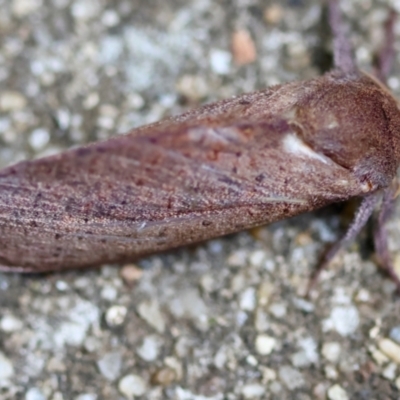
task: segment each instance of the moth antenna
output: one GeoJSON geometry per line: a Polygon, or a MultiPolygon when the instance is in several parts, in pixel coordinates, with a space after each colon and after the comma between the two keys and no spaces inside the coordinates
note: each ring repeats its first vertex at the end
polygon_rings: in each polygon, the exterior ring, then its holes
{"type": "Polygon", "coordinates": [[[356,68],[353,55],[352,47],[346,35],[346,30],[342,19],[342,15],[338,0],[328,0],[329,18],[329,23],[332,31],[333,39],[334,67],[338,68],[347,73],[353,72],[356,68]]]}
{"type": "Polygon", "coordinates": [[[394,29],[394,25],[397,14],[396,14],[395,10],[392,9],[386,22],[385,27],[385,42],[384,46],[379,54],[378,59],[378,69],[376,73],[378,77],[382,82],[386,83],[389,74],[392,68],[395,58],[395,51],[394,44],[395,40],[394,29]]]}

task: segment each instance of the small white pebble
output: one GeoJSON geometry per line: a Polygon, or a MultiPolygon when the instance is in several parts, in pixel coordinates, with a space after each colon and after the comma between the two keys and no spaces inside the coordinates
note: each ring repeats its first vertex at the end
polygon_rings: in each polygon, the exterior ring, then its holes
{"type": "Polygon", "coordinates": [[[97,365],[101,373],[108,381],[113,381],[118,378],[121,371],[122,363],[122,357],[120,353],[115,352],[111,353],[107,353],[103,355],[101,359],[98,360],[97,365]]]}
{"type": "Polygon", "coordinates": [[[106,10],[103,14],[101,20],[103,24],[104,25],[108,27],[112,27],[117,25],[120,21],[120,18],[117,12],[113,10],[106,10]]]}
{"type": "Polygon", "coordinates": [[[357,59],[357,63],[363,64],[368,63],[368,64],[371,63],[371,53],[367,48],[363,46],[359,46],[355,51],[356,59],[357,59]]]}
{"type": "Polygon", "coordinates": [[[12,11],[14,15],[21,18],[33,13],[34,12],[41,7],[42,3],[42,0],[13,0],[12,3],[12,11]]]}
{"type": "MultiPolygon", "coordinates": [[[[118,36],[110,35],[105,37],[101,40],[100,47],[98,55],[99,64],[110,65],[116,64],[123,53],[124,49],[123,45],[123,41],[118,36]]],[[[98,101],[96,104],[97,105],[98,101]]]]}
{"type": "Polygon", "coordinates": [[[293,303],[297,309],[309,313],[314,311],[315,307],[313,303],[309,301],[305,300],[301,298],[295,298],[293,301],[293,303]]]}
{"type": "Polygon", "coordinates": [[[395,383],[396,387],[400,390],[400,376],[396,379],[395,383]]]}
{"type": "Polygon", "coordinates": [[[86,21],[97,16],[101,9],[101,4],[97,2],[90,0],[75,0],[71,7],[71,13],[76,20],[86,21]]]}
{"type": "Polygon", "coordinates": [[[26,105],[27,103],[27,99],[20,93],[16,91],[5,91],[0,94],[0,110],[4,112],[7,112],[19,110],[23,109],[26,105]]]}
{"type": "Polygon", "coordinates": [[[286,310],[287,312],[286,305],[282,303],[274,303],[269,307],[269,311],[277,318],[282,318],[286,316],[286,310]]]}
{"type": "Polygon", "coordinates": [[[338,373],[337,369],[333,366],[331,365],[327,365],[324,370],[325,374],[326,377],[331,380],[336,380],[338,377],[338,373]]]}
{"type": "Polygon", "coordinates": [[[254,311],[254,310],[256,306],[256,293],[255,288],[251,287],[249,287],[242,292],[240,296],[239,303],[240,308],[245,311],[254,311]]]}
{"type": "Polygon", "coordinates": [[[261,250],[255,250],[257,251],[253,251],[249,256],[249,260],[250,264],[251,265],[255,267],[261,267],[265,261],[266,255],[265,251],[261,250]]]}
{"type": "Polygon", "coordinates": [[[144,360],[150,362],[156,360],[158,356],[159,352],[160,345],[160,341],[157,337],[153,335],[148,335],[150,336],[145,337],[143,341],[141,346],[137,348],[137,354],[144,360]]]}
{"type": "Polygon", "coordinates": [[[39,388],[33,387],[26,392],[25,396],[25,400],[46,400],[46,398],[45,396],[39,388]]]}
{"type": "Polygon", "coordinates": [[[276,380],[277,376],[276,372],[272,369],[267,367],[261,367],[263,378],[263,382],[265,383],[276,380]]]}
{"type": "Polygon", "coordinates": [[[264,332],[268,330],[270,326],[270,321],[269,323],[268,315],[260,308],[259,307],[256,311],[254,318],[254,325],[257,331],[260,332],[264,332]]]}
{"type": "Polygon", "coordinates": [[[127,399],[132,400],[137,396],[141,396],[145,394],[147,389],[147,385],[143,378],[137,375],[130,374],[125,376],[120,380],[118,384],[118,388],[121,394],[125,396],[127,399]]]}
{"type": "Polygon", "coordinates": [[[69,288],[69,284],[66,282],[62,280],[57,280],[55,284],[55,288],[56,287],[58,291],[63,292],[67,291],[69,288]]]}
{"type": "Polygon", "coordinates": [[[101,344],[99,340],[97,338],[93,337],[87,337],[85,340],[83,345],[84,345],[85,350],[89,352],[90,353],[92,353],[99,350],[101,348],[101,344]]]}
{"type": "Polygon", "coordinates": [[[231,66],[232,56],[229,52],[217,49],[212,49],[210,52],[210,62],[211,68],[216,74],[223,75],[228,74],[230,71],[231,66]]]}
{"type": "Polygon", "coordinates": [[[391,362],[386,366],[382,372],[382,376],[386,379],[392,381],[396,378],[397,366],[395,363],[391,362]]]}
{"type": "Polygon", "coordinates": [[[342,287],[339,286],[334,289],[334,294],[332,300],[335,304],[346,305],[350,305],[352,301],[351,297],[347,292],[347,290],[343,287],[342,287]]]}
{"type": "Polygon", "coordinates": [[[265,386],[261,384],[257,383],[251,383],[243,386],[242,391],[241,389],[242,394],[245,399],[253,399],[258,398],[263,395],[264,395],[265,391],[265,386]]]}
{"type": "Polygon", "coordinates": [[[0,352],[0,382],[5,381],[11,378],[14,374],[14,369],[12,363],[4,354],[0,352]]]}
{"type": "Polygon", "coordinates": [[[144,98],[137,93],[130,93],[132,94],[128,95],[127,100],[128,103],[131,108],[137,110],[141,109],[145,104],[145,102],[144,98]]]}
{"type": "Polygon", "coordinates": [[[263,281],[259,286],[257,293],[257,301],[260,306],[264,306],[269,303],[270,300],[273,294],[275,289],[273,285],[269,282],[267,281],[263,281]]]}
{"type": "Polygon", "coordinates": [[[323,322],[324,326],[324,330],[334,329],[342,336],[348,336],[354,333],[357,329],[359,325],[359,314],[357,308],[353,306],[339,306],[332,309],[331,314],[329,318],[323,322]]]}
{"type": "Polygon", "coordinates": [[[33,130],[30,135],[29,142],[32,148],[36,150],[40,150],[44,148],[48,143],[50,138],[50,134],[49,133],[46,129],[42,128],[38,128],[34,130],[33,130]]]}
{"type": "Polygon", "coordinates": [[[215,286],[215,279],[211,274],[207,273],[203,275],[200,280],[200,285],[203,291],[207,293],[211,293],[213,290],[215,286]]]}
{"type": "Polygon", "coordinates": [[[111,307],[107,310],[107,311],[105,315],[105,320],[108,326],[111,327],[116,327],[121,325],[124,323],[126,315],[127,315],[127,308],[124,306],[120,305],[116,305],[111,307]]]}
{"type": "Polygon", "coordinates": [[[276,267],[275,262],[272,260],[267,260],[264,262],[264,266],[263,266],[265,270],[271,273],[275,271],[276,267]]]}
{"type": "Polygon", "coordinates": [[[213,362],[215,366],[219,369],[223,369],[224,368],[229,356],[228,352],[226,348],[227,347],[221,347],[217,352],[214,357],[213,362]]]}
{"type": "Polygon", "coordinates": [[[369,346],[369,348],[368,349],[372,357],[378,365],[382,365],[388,362],[389,360],[389,358],[374,346],[369,346]]]}
{"type": "Polygon", "coordinates": [[[243,326],[246,322],[248,319],[248,314],[246,312],[239,310],[236,314],[236,322],[238,326],[243,326]]]}
{"type": "Polygon", "coordinates": [[[247,256],[247,252],[243,250],[237,250],[230,255],[227,260],[227,264],[231,267],[242,267],[246,264],[247,256]]]}
{"type": "Polygon", "coordinates": [[[274,349],[277,343],[276,339],[272,337],[267,335],[261,334],[256,337],[255,344],[255,348],[258,354],[263,355],[267,355],[271,353],[274,349]]]}
{"type": "Polygon", "coordinates": [[[311,365],[309,364],[314,364],[318,362],[319,356],[317,350],[317,344],[313,337],[307,337],[299,340],[298,344],[301,350],[293,354],[292,359],[292,364],[296,367],[303,367],[311,365]]]}
{"type": "Polygon", "coordinates": [[[246,358],[247,365],[248,364],[252,366],[256,366],[258,365],[258,361],[257,360],[254,356],[250,354],[250,356],[249,354],[246,358]]]}
{"type": "Polygon", "coordinates": [[[313,392],[312,392],[314,396],[313,399],[318,400],[326,400],[326,393],[327,389],[326,384],[322,383],[318,383],[313,389],[313,392]]]}
{"type": "Polygon", "coordinates": [[[177,358],[173,357],[166,357],[164,360],[164,364],[176,373],[176,379],[179,380],[182,378],[183,374],[183,368],[182,364],[177,358]]]}
{"type": "Polygon", "coordinates": [[[100,295],[102,299],[107,300],[111,302],[117,299],[118,295],[118,291],[116,287],[110,284],[106,284],[102,289],[100,295]]]}
{"type": "Polygon", "coordinates": [[[98,105],[100,100],[99,94],[96,92],[92,92],[84,99],[83,103],[83,107],[88,110],[92,109],[98,105]]]}
{"type": "Polygon", "coordinates": [[[59,109],[56,114],[57,122],[61,130],[66,130],[69,128],[71,121],[71,115],[69,111],[70,110],[63,109],[59,109]]]}
{"type": "Polygon", "coordinates": [[[372,339],[376,339],[379,335],[380,331],[380,327],[378,326],[374,326],[374,327],[370,329],[369,333],[369,337],[372,339]]]}
{"type": "Polygon", "coordinates": [[[341,350],[340,345],[339,343],[335,342],[328,342],[323,344],[321,352],[324,357],[325,358],[329,361],[333,363],[334,363],[338,362],[340,355],[341,350]]]}
{"type": "Polygon", "coordinates": [[[151,301],[145,301],[139,304],[137,309],[140,316],[143,319],[160,333],[163,333],[165,330],[165,322],[158,303],[155,301],[149,300],[151,301]]]}
{"type": "Polygon", "coordinates": [[[393,361],[398,364],[400,364],[400,345],[397,344],[391,340],[386,338],[382,339],[378,341],[378,346],[381,351],[393,361]]]}
{"type": "Polygon", "coordinates": [[[390,338],[394,340],[395,342],[400,343],[400,326],[396,326],[390,330],[390,335],[389,333],[390,338]]]}
{"type": "Polygon", "coordinates": [[[0,329],[5,332],[14,332],[19,330],[23,328],[23,322],[19,319],[12,315],[5,315],[1,318],[0,323],[0,329]]]}
{"type": "Polygon", "coordinates": [[[207,95],[208,91],[208,87],[206,82],[203,77],[197,75],[193,75],[185,74],[180,78],[176,84],[176,89],[178,93],[193,102],[198,102],[207,95]]]}
{"type": "Polygon", "coordinates": [[[369,291],[365,289],[360,289],[357,293],[355,299],[357,302],[362,303],[369,302],[371,298],[369,291]]]}
{"type": "Polygon", "coordinates": [[[347,394],[343,388],[340,385],[336,384],[334,385],[328,389],[328,392],[327,392],[329,400],[348,400],[349,398],[347,394]]]}
{"type": "MultiPolygon", "coordinates": [[[[78,395],[78,396],[73,399],[75,400],[97,400],[98,398],[97,394],[91,393],[83,393],[85,394],[78,395]]],[[[60,400],[63,399],[62,397],[60,400]]]]}
{"type": "Polygon", "coordinates": [[[293,368],[289,366],[282,366],[279,370],[279,375],[280,379],[286,386],[289,390],[293,390],[301,387],[305,385],[305,381],[302,375],[298,370],[293,368]]]}
{"type": "Polygon", "coordinates": [[[396,91],[400,86],[400,81],[398,77],[392,76],[388,78],[387,83],[391,90],[396,91]]]}

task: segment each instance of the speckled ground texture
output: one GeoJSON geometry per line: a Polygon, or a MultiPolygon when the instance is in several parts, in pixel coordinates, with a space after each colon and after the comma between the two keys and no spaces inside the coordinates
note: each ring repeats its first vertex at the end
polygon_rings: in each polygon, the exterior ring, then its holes
{"type": "MultiPolygon", "coordinates": [[[[334,241],[349,221],[352,207],[333,207],[268,226],[122,266],[104,266],[100,269],[43,276],[0,274],[0,399],[53,400],[149,399],[206,400],[273,399],[396,399],[400,397],[400,298],[394,295],[394,285],[377,271],[368,229],[324,271],[309,300],[302,297],[314,264],[328,242],[334,241]]],[[[314,0],[274,2],[257,0],[146,0],[0,0],[0,158],[2,166],[27,158],[49,155],[67,148],[107,137],[204,103],[278,83],[314,77],[329,66],[330,40],[321,2],[314,0]],[[237,31],[249,31],[256,48],[256,61],[237,67],[231,53],[231,41],[237,31]]],[[[400,11],[400,2],[357,0],[343,3],[359,65],[368,70],[383,40],[382,26],[391,5],[400,11]]],[[[396,265],[400,266],[400,209],[389,222],[390,246],[396,265]]],[[[399,55],[388,85],[400,97],[400,59],[399,55]]],[[[400,55],[400,20],[396,25],[396,47],[400,55]]]]}

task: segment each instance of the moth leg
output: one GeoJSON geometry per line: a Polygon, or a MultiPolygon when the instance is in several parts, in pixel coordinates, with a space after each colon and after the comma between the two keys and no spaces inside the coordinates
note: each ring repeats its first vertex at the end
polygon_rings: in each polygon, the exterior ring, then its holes
{"type": "Polygon", "coordinates": [[[378,260],[380,266],[396,284],[398,292],[400,293],[400,278],[396,273],[393,265],[388,246],[387,232],[385,228],[385,225],[389,218],[392,214],[398,192],[396,191],[396,187],[390,187],[385,190],[380,212],[378,216],[377,223],[374,232],[374,240],[375,250],[378,260]]]}
{"type": "Polygon", "coordinates": [[[395,40],[394,29],[394,25],[396,17],[396,12],[393,10],[391,10],[388,18],[385,25],[385,43],[383,47],[378,56],[378,62],[376,74],[382,82],[386,82],[388,76],[392,68],[396,53],[394,45],[395,40]]]}
{"type": "Polygon", "coordinates": [[[356,65],[354,59],[351,45],[346,34],[346,30],[342,20],[342,15],[338,0],[328,0],[329,16],[329,23],[332,31],[333,39],[334,66],[345,72],[350,73],[356,70],[356,65]]]}
{"type": "Polygon", "coordinates": [[[357,211],[353,220],[344,236],[335,243],[322,257],[310,280],[307,291],[307,295],[315,284],[322,270],[326,268],[331,260],[332,260],[341,249],[345,247],[357,237],[359,233],[373,213],[376,205],[380,198],[381,194],[380,192],[376,192],[364,197],[357,211]]]}

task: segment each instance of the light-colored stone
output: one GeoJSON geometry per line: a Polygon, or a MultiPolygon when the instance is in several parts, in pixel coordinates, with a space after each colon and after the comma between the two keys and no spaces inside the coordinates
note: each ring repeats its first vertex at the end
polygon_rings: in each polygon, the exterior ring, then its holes
{"type": "Polygon", "coordinates": [[[292,362],[295,367],[305,367],[318,362],[319,356],[317,350],[317,344],[315,340],[311,337],[307,337],[299,340],[298,345],[300,348],[300,350],[292,355],[292,362]]]}
{"type": "Polygon", "coordinates": [[[107,310],[105,316],[105,320],[108,326],[111,327],[116,327],[122,325],[124,322],[128,311],[126,307],[121,305],[114,305],[107,310]]]}
{"type": "Polygon", "coordinates": [[[321,352],[324,357],[324,358],[333,363],[339,362],[338,361],[340,356],[341,348],[339,343],[337,342],[328,342],[323,344],[321,352]]]}
{"type": "Polygon", "coordinates": [[[305,385],[305,381],[303,376],[298,370],[293,368],[289,366],[283,366],[279,368],[279,377],[281,381],[285,384],[288,389],[292,390],[297,389],[305,385]]]}
{"type": "Polygon", "coordinates": [[[273,314],[273,316],[280,319],[286,316],[287,310],[287,308],[285,304],[283,303],[274,303],[269,307],[269,311],[273,314]]]}
{"type": "Polygon", "coordinates": [[[12,11],[14,15],[21,18],[26,16],[34,12],[39,9],[42,5],[42,0],[13,0],[12,3],[12,11]]]}
{"type": "Polygon", "coordinates": [[[345,337],[350,335],[354,333],[357,329],[359,325],[359,314],[357,308],[351,305],[347,306],[338,306],[333,308],[329,318],[323,322],[323,328],[325,331],[332,330],[336,330],[341,336],[345,337]]]}
{"type": "Polygon", "coordinates": [[[160,344],[160,342],[159,338],[154,335],[148,335],[150,336],[145,337],[143,341],[141,346],[137,348],[137,354],[144,360],[149,362],[152,361],[156,360],[158,356],[160,344]]]}
{"type": "Polygon", "coordinates": [[[121,371],[122,363],[122,357],[120,353],[114,352],[110,352],[112,353],[107,353],[103,355],[101,359],[97,363],[98,367],[101,373],[107,380],[112,381],[116,380],[119,376],[121,371]]]}
{"type": "Polygon", "coordinates": [[[38,128],[34,130],[33,130],[30,135],[29,142],[32,148],[38,151],[42,149],[48,144],[50,137],[49,131],[43,128],[38,128]]]}
{"type": "Polygon", "coordinates": [[[265,386],[261,384],[257,383],[250,383],[244,385],[241,391],[242,395],[243,395],[244,399],[256,399],[261,397],[265,392],[265,386]]]}
{"type": "Polygon", "coordinates": [[[0,110],[4,112],[9,112],[23,109],[26,105],[27,104],[27,100],[24,95],[19,92],[15,91],[3,91],[0,95],[0,110]]]}
{"type": "Polygon", "coordinates": [[[25,400],[47,400],[46,397],[40,389],[36,387],[33,387],[29,388],[25,395],[25,400]]]}
{"type": "Polygon", "coordinates": [[[221,75],[225,75],[229,73],[231,69],[231,65],[232,57],[230,53],[226,51],[218,49],[212,49],[210,52],[210,64],[213,71],[217,74],[221,75]]]}
{"type": "Polygon", "coordinates": [[[14,375],[14,369],[12,363],[4,354],[0,352],[0,383],[9,379],[14,375]]]}
{"type": "Polygon", "coordinates": [[[74,400],[96,400],[98,399],[98,395],[93,393],[83,393],[85,394],[81,394],[74,398],[74,400]]]}
{"type": "Polygon", "coordinates": [[[19,319],[16,317],[12,315],[5,315],[1,318],[0,323],[0,329],[3,331],[8,333],[13,332],[20,330],[23,326],[23,322],[19,319]]]}
{"type": "Polygon", "coordinates": [[[255,310],[256,304],[256,293],[255,288],[251,287],[247,287],[240,295],[239,301],[239,305],[242,310],[251,312],[255,310]]]}
{"type": "Polygon", "coordinates": [[[349,400],[349,398],[346,392],[340,385],[336,384],[329,388],[327,393],[329,400],[349,400]]]}
{"type": "Polygon", "coordinates": [[[156,329],[160,333],[164,333],[165,329],[165,322],[157,301],[155,300],[151,300],[140,303],[137,309],[139,314],[142,319],[146,321],[149,325],[156,329]]]}
{"type": "Polygon", "coordinates": [[[386,379],[391,381],[395,380],[397,371],[397,366],[395,363],[391,362],[386,366],[382,372],[382,376],[386,379]]]}
{"type": "Polygon", "coordinates": [[[378,341],[378,346],[381,351],[392,360],[396,363],[400,365],[400,345],[396,344],[395,342],[391,340],[386,338],[383,338],[378,341]]]}
{"type": "Polygon", "coordinates": [[[261,334],[256,337],[255,344],[255,348],[258,354],[263,355],[267,355],[271,353],[274,349],[276,345],[277,342],[275,338],[268,335],[262,334],[261,334]]]}
{"type": "Polygon", "coordinates": [[[130,374],[125,376],[119,381],[118,386],[120,393],[130,400],[133,400],[135,397],[144,395],[146,393],[147,387],[146,381],[141,377],[134,374],[130,374]]]}

